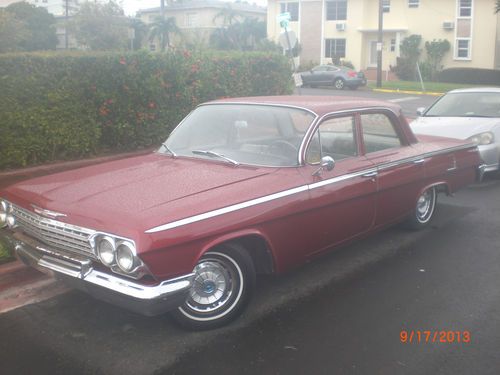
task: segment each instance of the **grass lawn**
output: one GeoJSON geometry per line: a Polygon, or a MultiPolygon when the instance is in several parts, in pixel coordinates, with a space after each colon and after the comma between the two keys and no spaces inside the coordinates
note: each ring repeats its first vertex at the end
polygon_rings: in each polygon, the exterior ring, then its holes
{"type": "Polygon", "coordinates": [[[4,245],[0,241],[0,265],[8,260],[13,259],[12,255],[8,252],[4,245]]]}
{"type": "MultiPolygon", "coordinates": [[[[477,85],[457,84],[451,83],[429,82],[424,82],[425,89],[429,92],[441,92],[443,93],[454,89],[472,87],[483,87],[486,85],[477,85]]],[[[385,89],[399,90],[416,91],[422,91],[421,87],[420,82],[410,81],[390,81],[386,82],[382,82],[382,88],[385,89]]],[[[376,82],[371,81],[368,83],[368,87],[372,88],[376,88],[376,82]]]]}

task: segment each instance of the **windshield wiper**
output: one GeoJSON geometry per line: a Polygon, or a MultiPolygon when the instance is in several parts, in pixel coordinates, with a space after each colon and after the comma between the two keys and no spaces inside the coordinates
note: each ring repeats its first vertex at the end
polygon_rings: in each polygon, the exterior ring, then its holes
{"type": "Polygon", "coordinates": [[[216,157],[224,160],[234,165],[239,165],[240,163],[219,153],[213,151],[207,150],[192,150],[191,152],[194,154],[204,155],[212,157],[216,157]]]}
{"type": "Polygon", "coordinates": [[[161,144],[173,157],[177,156],[167,145],[165,142],[161,144]]]}

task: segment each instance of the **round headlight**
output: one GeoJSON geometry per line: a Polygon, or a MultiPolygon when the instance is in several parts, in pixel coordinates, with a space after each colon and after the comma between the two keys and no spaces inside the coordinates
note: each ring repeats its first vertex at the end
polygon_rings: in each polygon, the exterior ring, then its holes
{"type": "Polygon", "coordinates": [[[9,208],[9,206],[7,202],[2,200],[0,202],[0,228],[3,228],[7,223],[7,219],[9,208]]]}
{"type": "Polygon", "coordinates": [[[131,272],[135,267],[135,263],[134,248],[132,244],[128,242],[120,242],[116,250],[116,255],[117,263],[120,269],[125,272],[131,272]]]}
{"type": "Polygon", "coordinates": [[[114,264],[115,260],[115,243],[113,239],[109,237],[102,237],[98,242],[97,248],[98,256],[102,263],[106,265],[106,266],[110,266],[114,264]]]}

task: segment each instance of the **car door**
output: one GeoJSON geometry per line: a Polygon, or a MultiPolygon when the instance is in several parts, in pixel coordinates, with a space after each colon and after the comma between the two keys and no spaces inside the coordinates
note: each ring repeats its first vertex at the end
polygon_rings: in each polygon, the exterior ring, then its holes
{"type": "Polygon", "coordinates": [[[324,82],[325,78],[325,75],[327,67],[325,66],[317,66],[311,70],[310,80],[309,82],[314,84],[318,84],[324,82]]]}
{"type": "Polygon", "coordinates": [[[423,185],[425,176],[424,159],[419,158],[420,151],[409,144],[401,130],[398,117],[392,112],[388,110],[377,110],[359,114],[362,136],[362,145],[365,156],[377,169],[377,203],[375,223],[376,227],[385,225],[398,220],[412,212],[416,203],[416,198],[423,185]]]}
{"type": "Polygon", "coordinates": [[[357,126],[354,113],[349,115],[327,117],[318,125],[309,142],[305,152],[306,165],[302,170],[304,177],[308,184],[310,199],[307,217],[307,228],[310,240],[310,253],[318,253],[331,246],[342,242],[366,232],[372,227],[375,216],[376,192],[376,180],[372,163],[360,154],[357,126]],[[321,159],[326,156],[332,157],[336,161],[333,170],[320,169],[321,159]]]}

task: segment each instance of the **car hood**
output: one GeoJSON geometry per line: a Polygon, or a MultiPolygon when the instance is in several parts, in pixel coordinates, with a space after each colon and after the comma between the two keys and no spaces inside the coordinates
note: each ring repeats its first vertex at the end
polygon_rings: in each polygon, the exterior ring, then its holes
{"type": "MultiPolygon", "coordinates": [[[[109,230],[109,224],[115,228],[128,225],[122,221],[126,218],[130,222],[130,226],[139,229],[143,224],[148,225],[161,208],[166,205],[177,207],[176,213],[182,215],[196,210],[203,200],[204,194],[210,194],[211,199],[229,189],[231,185],[242,183],[246,186],[258,186],[262,181],[252,182],[269,174],[276,169],[240,166],[236,167],[228,164],[199,159],[177,158],[159,154],[143,156],[125,159],[37,178],[15,184],[2,192],[2,196],[28,209],[32,209],[32,204],[44,209],[55,211],[67,215],[57,219],[98,230],[109,230]],[[184,201],[180,206],[178,202],[193,195],[198,198],[184,201]],[[180,213],[179,205],[184,212],[180,213]]],[[[161,216],[157,220],[165,220],[165,209],[161,216]]],[[[239,192],[240,199],[246,199],[243,193],[239,192]]]]}
{"type": "Polygon", "coordinates": [[[500,127],[500,118],[494,118],[460,117],[419,117],[410,124],[411,127],[414,133],[418,134],[433,135],[460,139],[464,140],[470,137],[483,132],[492,131],[500,127]]]}

